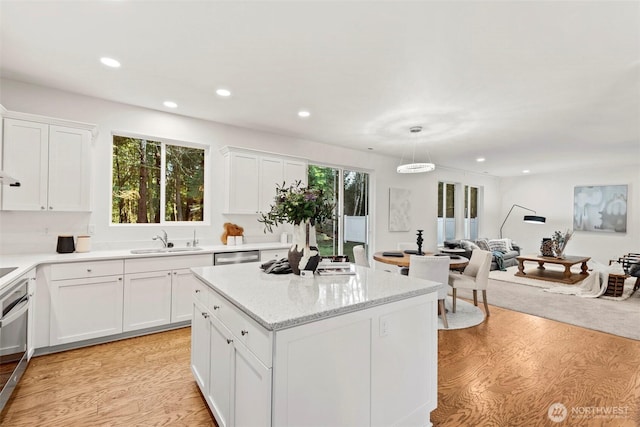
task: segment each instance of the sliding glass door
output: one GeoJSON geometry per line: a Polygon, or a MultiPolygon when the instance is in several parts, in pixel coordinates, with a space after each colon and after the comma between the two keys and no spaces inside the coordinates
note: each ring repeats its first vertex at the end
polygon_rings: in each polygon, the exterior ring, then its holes
{"type": "Polygon", "coordinates": [[[346,255],[353,261],[353,247],[357,245],[364,245],[368,251],[369,185],[369,173],[325,166],[309,165],[308,179],[309,187],[321,189],[332,198],[336,207],[334,220],[324,222],[316,225],[316,236],[321,256],[346,255]]]}

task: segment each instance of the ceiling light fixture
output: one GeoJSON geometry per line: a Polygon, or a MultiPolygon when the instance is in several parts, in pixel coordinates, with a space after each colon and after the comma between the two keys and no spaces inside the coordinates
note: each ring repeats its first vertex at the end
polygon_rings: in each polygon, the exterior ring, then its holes
{"type": "Polygon", "coordinates": [[[480,157],[475,160],[478,162],[484,162],[486,159],[484,157],[480,157]]]}
{"type": "Polygon", "coordinates": [[[229,90],[225,89],[217,89],[216,92],[216,94],[222,97],[228,97],[232,94],[231,93],[229,90]]]}
{"type": "Polygon", "coordinates": [[[306,118],[310,116],[310,112],[305,110],[302,110],[298,112],[298,116],[304,118],[306,118]]]}
{"type": "Polygon", "coordinates": [[[169,108],[177,108],[177,104],[175,102],[171,101],[164,101],[163,105],[169,108]]]}
{"type": "Polygon", "coordinates": [[[118,68],[121,66],[120,62],[112,58],[106,57],[102,57],[101,59],[100,57],[100,62],[104,65],[113,68],[118,68]]]}
{"type": "MultiPolygon", "coordinates": [[[[429,172],[435,170],[435,164],[431,162],[430,156],[429,158],[429,162],[422,163],[418,162],[415,162],[415,152],[417,144],[417,138],[414,138],[413,142],[412,153],[412,163],[402,163],[397,167],[397,173],[420,173],[429,172]]],[[[422,126],[414,126],[409,129],[411,134],[417,136],[422,130],[422,126]]],[[[403,158],[402,157],[401,162],[402,162],[403,158]]]]}

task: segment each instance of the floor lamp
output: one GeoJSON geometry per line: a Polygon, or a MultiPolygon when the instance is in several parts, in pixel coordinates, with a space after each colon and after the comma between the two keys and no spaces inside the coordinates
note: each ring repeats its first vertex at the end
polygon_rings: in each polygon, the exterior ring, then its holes
{"type": "MultiPolygon", "coordinates": [[[[537,224],[543,224],[546,222],[546,218],[542,216],[532,215],[525,215],[523,219],[524,222],[532,223],[537,224]]],[[[536,211],[517,204],[513,204],[507,215],[504,220],[500,228],[500,238],[502,238],[502,231],[503,227],[514,208],[517,207],[527,210],[531,212],[536,213],[536,211]]]]}

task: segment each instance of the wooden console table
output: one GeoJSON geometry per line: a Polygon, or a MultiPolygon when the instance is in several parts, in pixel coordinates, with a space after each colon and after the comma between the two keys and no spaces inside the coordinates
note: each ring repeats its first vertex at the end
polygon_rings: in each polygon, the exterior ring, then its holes
{"type": "Polygon", "coordinates": [[[591,257],[570,256],[560,259],[559,258],[531,255],[527,256],[517,256],[518,266],[518,272],[515,273],[515,276],[526,277],[536,279],[569,284],[574,284],[586,278],[589,274],[587,270],[587,262],[591,257]],[[564,266],[564,271],[552,271],[545,269],[544,264],[555,264],[564,266]],[[538,262],[538,267],[534,270],[524,271],[524,261],[538,262]],[[581,273],[571,273],[570,268],[574,265],[581,263],[581,273]]]}

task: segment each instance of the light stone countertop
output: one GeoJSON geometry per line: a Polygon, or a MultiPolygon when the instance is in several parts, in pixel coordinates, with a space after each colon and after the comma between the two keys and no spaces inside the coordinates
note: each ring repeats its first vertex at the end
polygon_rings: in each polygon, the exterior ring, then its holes
{"type": "Polygon", "coordinates": [[[117,259],[146,258],[159,258],[169,256],[182,256],[208,254],[255,250],[288,249],[291,245],[278,242],[267,242],[265,243],[247,243],[235,246],[217,245],[202,245],[200,250],[176,252],[137,254],[132,254],[131,249],[99,250],[89,252],[64,254],[52,253],[41,253],[12,255],[0,254],[0,267],[18,267],[14,271],[0,278],[0,291],[29,270],[39,265],[71,262],[94,261],[117,259]]]}
{"type": "Polygon", "coordinates": [[[330,317],[437,291],[444,285],[438,283],[359,266],[355,267],[356,275],[334,276],[321,276],[315,275],[313,279],[306,279],[293,274],[278,275],[265,273],[259,269],[259,262],[221,266],[192,268],[193,272],[212,289],[268,330],[279,330],[330,317]]]}

